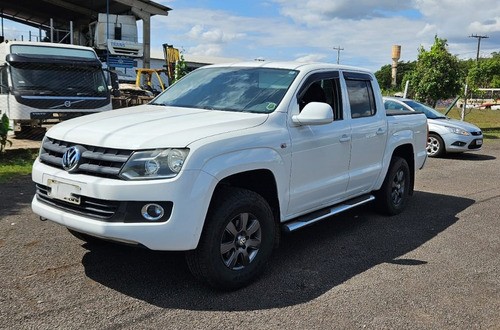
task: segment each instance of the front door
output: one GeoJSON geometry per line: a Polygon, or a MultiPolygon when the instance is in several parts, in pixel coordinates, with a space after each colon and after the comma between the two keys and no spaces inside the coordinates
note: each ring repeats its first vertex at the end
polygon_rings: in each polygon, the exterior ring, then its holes
{"type": "Polygon", "coordinates": [[[299,112],[308,102],[326,102],[331,106],[334,113],[334,121],[328,124],[320,125],[290,126],[292,148],[292,163],[290,185],[290,200],[287,215],[291,217],[311,211],[333,203],[344,195],[349,181],[349,159],[351,144],[349,122],[344,119],[339,73],[335,72],[316,74],[309,77],[297,98],[295,113],[299,112]]]}

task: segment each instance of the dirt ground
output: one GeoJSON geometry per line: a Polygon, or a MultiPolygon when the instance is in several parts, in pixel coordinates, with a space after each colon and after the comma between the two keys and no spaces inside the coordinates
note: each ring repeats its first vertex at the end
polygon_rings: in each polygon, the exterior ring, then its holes
{"type": "Polygon", "coordinates": [[[9,139],[12,143],[12,145],[7,144],[6,147],[7,150],[12,149],[36,149],[40,148],[42,137],[24,138],[18,138],[14,136],[10,136],[9,139]]]}

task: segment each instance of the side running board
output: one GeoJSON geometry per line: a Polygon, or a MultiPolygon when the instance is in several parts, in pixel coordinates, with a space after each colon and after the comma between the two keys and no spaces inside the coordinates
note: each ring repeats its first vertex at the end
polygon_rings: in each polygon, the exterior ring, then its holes
{"type": "Polygon", "coordinates": [[[372,194],[366,194],[346,201],[331,207],[328,207],[303,216],[299,217],[288,222],[283,225],[283,229],[287,232],[291,232],[309,225],[334,215],[348,210],[374,200],[375,198],[372,194]]]}

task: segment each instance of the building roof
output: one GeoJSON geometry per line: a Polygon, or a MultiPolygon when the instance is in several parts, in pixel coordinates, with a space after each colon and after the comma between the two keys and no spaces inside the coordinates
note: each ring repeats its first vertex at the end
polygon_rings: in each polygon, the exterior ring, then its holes
{"type": "Polygon", "coordinates": [[[50,27],[50,19],[53,19],[53,26],[57,29],[67,29],[71,20],[76,27],[89,24],[91,22],[97,20],[98,13],[106,13],[109,1],[109,13],[121,15],[134,15],[131,9],[135,8],[152,15],[167,15],[171,8],[149,0],[93,0],[89,1],[73,0],[0,0],[0,16],[13,21],[39,28],[46,29],[50,27]]]}

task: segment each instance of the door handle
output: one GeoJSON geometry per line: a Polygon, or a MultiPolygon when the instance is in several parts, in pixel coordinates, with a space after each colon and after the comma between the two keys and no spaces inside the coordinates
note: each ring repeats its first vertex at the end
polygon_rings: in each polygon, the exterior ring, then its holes
{"type": "Polygon", "coordinates": [[[345,134],[341,136],[339,140],[341,142],[347,142],[351,140],[351,137],[348,135],[345,134]]]}
{"type": "Polygon", "coordinates": [[[379,128],[376,133],[377,135],[381,135],[385,134],[386,130],[382,128],[379,128]]]}

